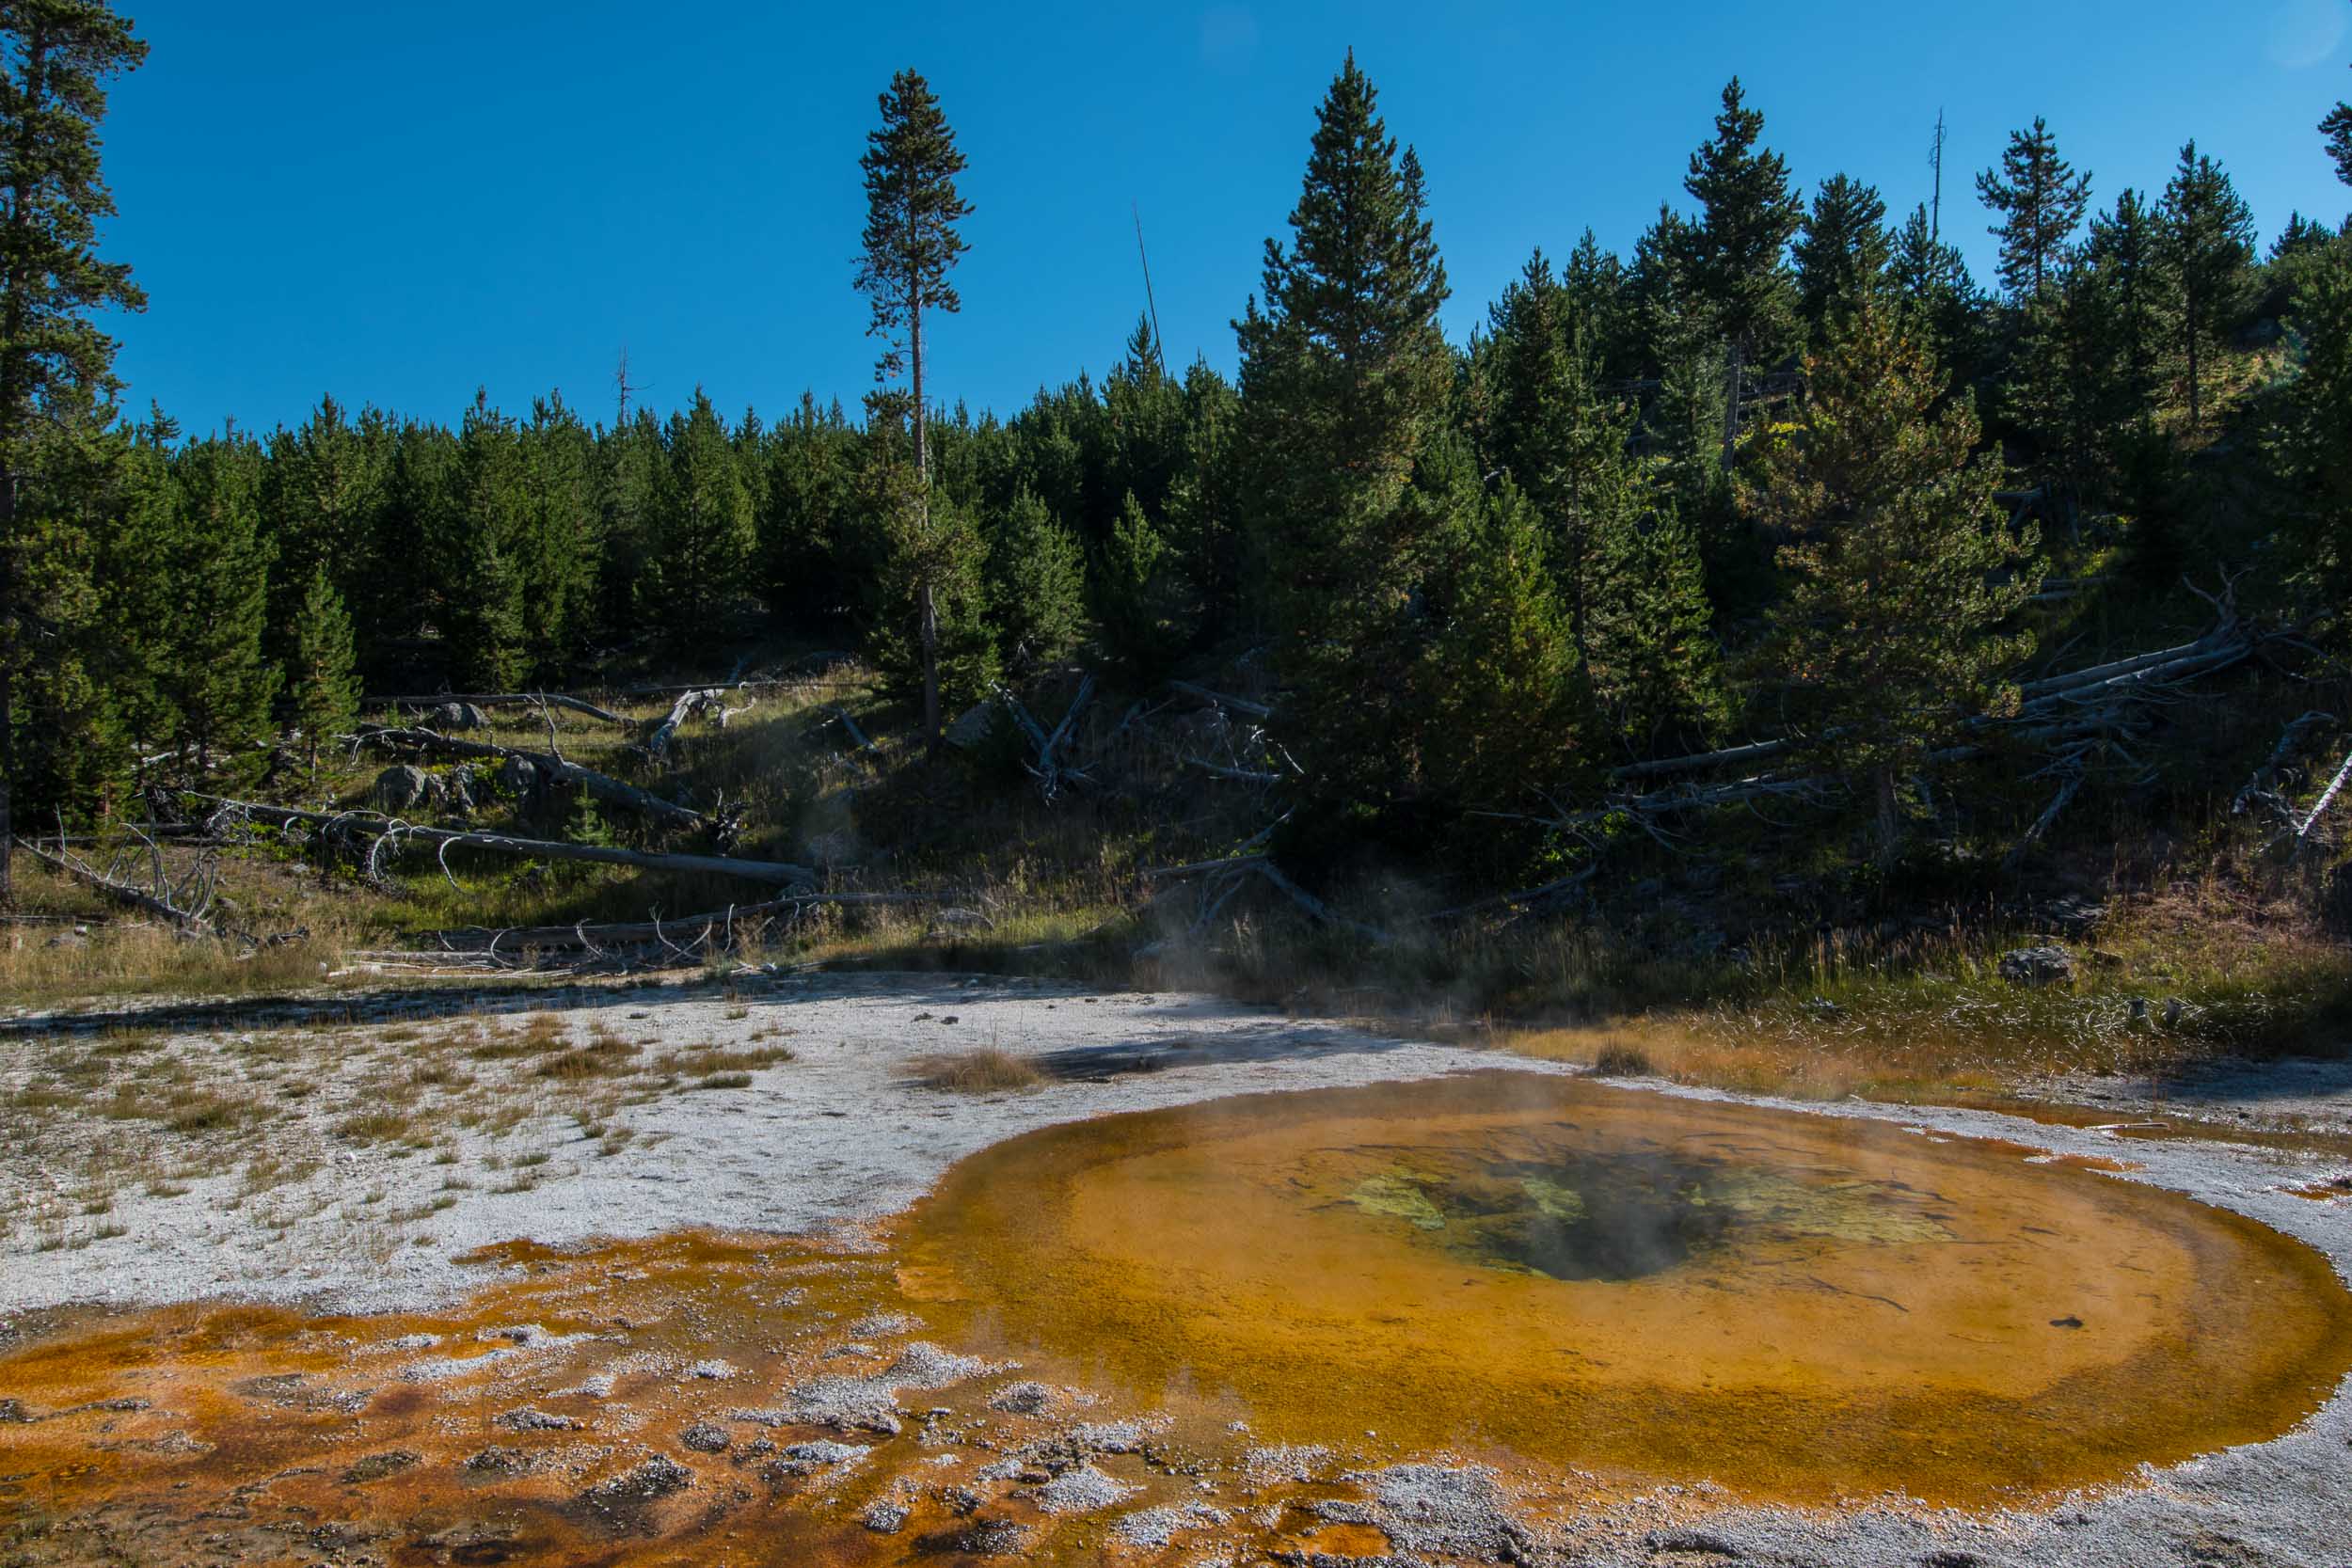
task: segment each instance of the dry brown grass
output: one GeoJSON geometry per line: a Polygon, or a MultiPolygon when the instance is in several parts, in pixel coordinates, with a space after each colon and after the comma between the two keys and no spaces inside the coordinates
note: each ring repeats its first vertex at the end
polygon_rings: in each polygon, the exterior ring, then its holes
{"type": "Polygon", "coordinates": [[[920,1085],[934,1089],[966,1093],[991,1093],[1034,1088],[1045,1081],[1044,1074],[1028,1060],[998,1048],[989,1047],[916,1057],[907,1065],[910,1076],[920,1085]]]}

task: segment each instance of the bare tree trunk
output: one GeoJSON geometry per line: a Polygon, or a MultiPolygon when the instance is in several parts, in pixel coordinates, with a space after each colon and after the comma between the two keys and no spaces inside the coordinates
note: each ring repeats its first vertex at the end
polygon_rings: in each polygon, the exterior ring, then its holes
{"type": "Polygon", "coordinates": [[[939,687],[937,607],[928,548],[930,543],[930,496],[929,479],[922,327],[922,303],[919,291],[914,293],[911,314],[910,336],[914,451],[918,490],[918,525],[926,548],[924,574],[919,588],[921,657],[923,665],[923,723],[928,757],[935,762],[939,756],[943,735],[939,687]]]}

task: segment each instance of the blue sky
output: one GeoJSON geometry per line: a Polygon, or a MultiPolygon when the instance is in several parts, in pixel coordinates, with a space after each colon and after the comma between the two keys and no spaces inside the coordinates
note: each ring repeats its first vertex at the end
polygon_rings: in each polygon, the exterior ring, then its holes
{"type": "Polygon", "coordinates": [[[911,63],[930,76],[971,162],[963,314],[935,331],[932,379],[945,396],[1009,411],[1040,386],[1113,360],[1142,303],[1130,202],[1141,209],[1169,358],[1232,365],[1232,319],[1256,283],[1263,238],[1285,230],[1318,98],[1350,44],[1378,86],[1391,131],[1419,147],[1454,293],[1446,325],[1460,340],[1536,244],[1563,253],[1586,225],[1623,253],[1678,182],[1735,71],[1805,189],[1840,168],[1881,186],[1898,213],[1929,194],[1928,143],[1939,105],[1949,121],[1944,226],[1986,275],[1991,249],[1970,176],[1995,160],[2009,130],[2044,113],[2103,206],[2122,184],[2160,187],[2184,139],[2222,159],[2270,236],[2293,208],[2340,220],[2352,202],[2323,153],[2314,122],[2352,87],[2352,5],[2344,0],[1984,0],[1966,8],[1858,3],[1505,4],[800,5],[408,0],[397,6],[257,0],[125,0],[153,53],[115,92],[105,158],[121,213],[106,242],[150,292],[148,313],[117,321],[133,408],[156,398],[192,431],[297,421],[321,395],[453,420],[479,386],[514,410],[552,387],[600,417],[623,344],[647,402],[670,407],[703,384],[723,408],[784,412],[805,387],[851,404],[871,383],[872,346],[849,280],[863,205],[856,162],[888,73],[911,63]]]}

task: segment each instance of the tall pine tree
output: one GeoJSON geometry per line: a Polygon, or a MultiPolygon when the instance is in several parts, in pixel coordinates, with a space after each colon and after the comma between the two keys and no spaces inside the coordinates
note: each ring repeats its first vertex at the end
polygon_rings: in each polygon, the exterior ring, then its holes
{"type": "Polygon", "coordinates": [[[885,382],[904,371],[912,383],[905,407],[913,431],[914,485],[884,487],[914,509],[914,518],[887,523],[885,536],[908,542],[907,565],[917,568],[911,581],[917,603],[923,666],[923,725],[927,742],[935,756],[941,736],[941,595],[949,585],[931,577],[931,567],[962,558],[951,541],[926,539],[932,500],[924,335],[927,311],[958,312],[961,302],[947,275],[968,246],[957,228],[972,209],[959,195],[955,180],[968,166],[934,94],[918,71],[898,71],[880,100],[882,125],[870,135],[862,161],[869,209],[855,283],[872,306],[869,333],[885,340],[876,376],[885,382]]]}
{"type": "Polygon", "coordinates": [[[2000,239],[1999,277],[2013,302],[2036,298],[2056,282],[2058,266],[2089,208],[2090,176],[2077,173],[2058,153],[2056,139],[2041,116],[2028,130],[2013,132],[1999,168],[1979,173],[1976,186],[1984,204],[2001,216],[1988,231],[2000,239]]]}
{"type": "Polygon", "coordinates": [[[1848,312],[1865,295],[1880,289],[1890,256],[1890,238],[1884,227],[1886,207],[1877,189],[1839,173],[1822,183],[1793,247],[1800,308],[1817,341],[1834,314],[1848,312]]]}
{"type": "Polygon", "coordinates": [[[1776,359],[1788,347],[1793,329],[1795,293],[1787,250],[1802,221],[1804,210],[1780,154],[1758,148],[1765,118],[1745,105],[1742,86],[1736,76],[1724,88],[1713,139],[1692,153],[1684,187],[1702,208],[1691,248],[1692,279],[1729,350],[1727,393],[1724,406],[1724,451],[1728,458],[1738,439],[1745,367],[1776,359]]]}
{"type": "Polygon", "coordinates": [[[1757,504],[1794,537],[1780,552],[1791,586],[1773,614],[1775,661],[1789,689],[1789,709],[1808,729],[1825,759],[1871,781],[1882,844],[1891,848],[1900,836],[1899,784],[1976,714],[2014,706],[2009,675],[2031,646],[2029,637],[2003,627],[2039,587],[2033,530],[2015,535],[1993,498],[2003,478],[1997,453],[1976,453],[1979,427],[1968,406],[1946,398],[1942,374],[1888,309],[1873,305],[1857,313],[1824,352],[1806,360],[1804,398],[1788,438],[1767,453],[1757,504]]]}
{"type": "Polygon", "coordinates": [[[673,417],[667,434],[668,475],[649,541],[641,597],[648,617],[675,645],[683,645],[708,635],[719,611],[737,598],[755,544],[752,498],[725,429],[707,396],[698,388],[688,411],[673,417]]]}
{"type": "Polygon", "coordinates": [[[1449,395],[1452,364],[1436,315],[1448,291],[1427,216],[1419,161],[1387,134],[1372,83],[1350,54],[1320,105],[1289,246],[1266,241],[1262,298],[1252,296],[1238,323],[1248,526],[1260,543],[1258,589],[1274,633],[1277,668],[1295,689],[1279,720],[1288,738],[1312,754],[1318,785],[1359,800],[1378,800],[1408,786],[1417,763],[1403,734],[1414,724],[1408,670],[1418,663],[1422,634],[1410,612],[1435,520],[1430,506],[1407,492],[1416,456],[1435,432],[1449,395]]]}
{"type": "Polygon", "coordinates": [[[101,261],[95,250],[99,223],[116,211],[100,166],[98,128],[105,113],[107,81],[142,62],[147,47],[104,0],[13,0],[0,7],[0,908],[12,901],[12,798],[20,724],[14,688],[45,657],[56,657],[72,617],[61,615],[61,564],[86,557],[86,547],[60,536],[74,525],[62,508],[39,517],[37,490],[45,451],[106,420],[116,343],[89,319],[100,308],[142,309],[145,301],[124,264],[101,261]]]}
{"type": "Polygon", "coordinates": [[[354,647],[351,621],[323,564],[315,565],[289,632],[286,677],[286,714],[289,726],[298,736],[309,773],[315,779],[321,745],[350,727],[357,718],[359,689],[354,672],[354,647]]]}
{"type": "Polygon", "coordinates": [[[2209,351],[2217,346],[2233,322],[2254,257],[2254,226],[2250,212],[2224,170],[2208,155],[2200,155],[2193,140],[2183,148],[2175,173],[2163,198],[2160,220],[2168,266],[2177,289],[2178,314],[2191,432],[2201,429],[2202,388],[2209,351]]]}

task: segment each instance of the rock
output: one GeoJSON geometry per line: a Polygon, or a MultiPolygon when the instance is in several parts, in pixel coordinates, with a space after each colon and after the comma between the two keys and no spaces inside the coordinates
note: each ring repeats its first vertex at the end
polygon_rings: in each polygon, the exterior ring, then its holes
{"type": "Polygon", "coordinates": [[[519,1408],[501,1413],[493,1418],[493,1424],[513,1432],[546,1431],[574,1431],[582,1429],[583,1423],[576,1418],[528,1408],[519,1408]]]}
{"type": "Polygon", "coordinates": [[[452,702],[442,705],[433,710],[432,719],[435,725],[445,731],[456,731],[486,728],[489,724],[486,717],[480,708],[469,704],[452,702]]]}
{"type": "Polygon", "coordinates": [[[1037,1490],[1035,1497],[1039,1509],[1049,1515],[1094,1512],[1123,1500],[1137,1489],[1118,1481],[1087,1464],[1062,1473],[1037,1490]]]}
{"type": "Polygon", "coordinates": [[[476,1475],[508,1476],[525,1473],[532,1467],[532,1459],[524,1450],[511,1447],[493,1445],[475,1453],[463,1462],[463,1469],[476,1475]]]}
{"type": "Polygon", "coordinates": [[[348,1483],[365,1483],[405,1471],[420,1463],[420,1455],[405,1449],[393,1449],[361,1457],[345,1469],[342,1479],[348,1483]]]}
{"type": "Polygon", "coordinates": [[[909,1511],[905,1508],[884,1500],[875,1500],[859,1516],[859,1522],[867,1529],[879,1534],[893,1534],[902,1528],[909,1515],[909,1511]]]}
{"type": "Polygon", "coordinates": [[[2054,931],[2070,939],[2079,940],[2088,936],[2097,927],[2107,912],[2106,905],[2091,899],[2069,895],[2051,900],[2040,906],[2039,914],[2054,931]]]}
{"type": "Polygon", "coordinates": [[[539,768],[532,762],[520,756],[509,756],[501,764],[497,776],[498,786],[508,794],[517,797],[529,797],[540,784],[539,768]]]}
{"type": "Polygon", "coordinates": [[[766,1473],[771,1480],[810,1476],[833,1466],[853,1463],[864,1458],[869,1450],[862,1446],[820,1440],[791,1445],[768,1465],[766,1473]]]}
{"type": "Polygon", "coordinates": [[[1041,1382],[1025,1380],[1009,1385],[993,1395],[987,1402],[990,1409],[1005,1413],[1030,1416],[1046,1414],[1055,1402],[1055,1390],[1049,1386],[1041,1382]]]}
{"type": "Polygon", "coordinates": [[[489,795],[486,784],[475,770],[469,768],[453,768],[443,780],[444,798],[453,810],[469,814],[487,801],[489,795]]]}
{"type": "Polygon", "coordinates": [[[388,814],[397,814],[421,805],[429,806],[437,802],[439,795],[439,781],[421,768],[404,764],[386,768],[375,780],[371,792],[373,800],[378,809],[388,814]]]}
{"type": "Polygon", "coordinates": [[[640,1510],[652,1501],[691,1486],[693,1473],[666,1456],[656,1454],[628,1471],[594,1484],[580,1495],[580,1501],[607,1513],[628,1513],[640,1510]]]}
{"type": "Polygon", "coordinates": [[[1116,1421],[1104,1423],[1085,1423],[1073,1428],[1067,1436],[1079,1451],[1113,1454],[1131,1454],[1140,1450],[1146,1440],[1146,1433],[1141,1424],[1135,1421],[1116,1421]]]}
{"type": "Polygon", "coordinates": [[[992,726],[993,704],[984,702],[968,708],[945,728],[942,737],[946,743],[968,751],[980,744],[987,736],[992,726]]]}
{"type": "Polygon", "coordinates": [[[724,1430],[709,1422],[697,1422],[685,1429],[679,1435],[679,1442],[690,1450],[713,1454],[725,1452],[731,1447],[731,1438],[724,1430]]]}
{"type": "Polygon", "coordinates": [[[2034,947],[2015,949],[2002,955],[1998,961],[1997,972],[2002,979],[2015,985],[2037,987],[2072,981],[2076,974],[2073,955],[2062,946],[2042,945],[2034,947]]]}

